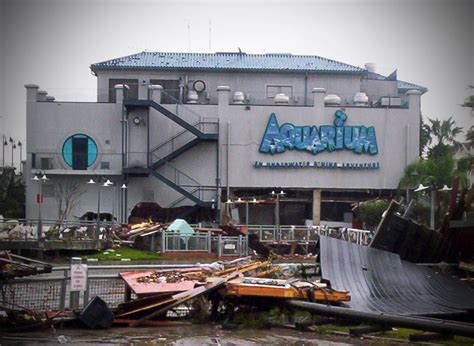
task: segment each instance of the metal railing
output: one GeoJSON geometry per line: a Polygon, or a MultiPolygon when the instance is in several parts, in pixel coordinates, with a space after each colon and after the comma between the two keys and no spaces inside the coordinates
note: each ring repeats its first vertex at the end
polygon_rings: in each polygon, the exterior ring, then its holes
{"type": "Polygon", "coordinates": [[[38,238],[38,219],[0,219],[0,241],[12,240],[21,241],[49,241],[54,240],[69,241],[105,240],[107,237],[107,233],[113,232],[121,228],[121,224],[116,222],[106,221],[100,221],[99,223],[95,220],[68,220],[46,219],[41,219],[42,229],[42,234],[38,238]],[[99,234],[97,233],[98,223],[100,230],[99,234]]]}
{"type": "Polygon", "coordinates": [[[37,311],[61,311],[76,306],[79,308],[86,306],[89,301],[96,296],[98,296],[107,303],[109,307],[114,308],[127,299],[126,283],[119,276],[118,271],[124,272],[128,271],[151,270],[185,268],[200,266],[196,264],[175,264],[173,265],[104,265],[88,266],[86,290],[75,296],[71,296],[71,285],[70,266],[53,267],[53,277],[36,277],[17,279],[6,281],[0,281],[0,307],[4,307],[14,309],[22,308],[37,311]],[[95,270],[102,272],[106,270],[113,270],[115,273],[107,274],[94,274],[95,270]]]}
{"type": "Polygon", "coordinates": [[[275,242],[306,242],[310,243],[318,241],[320,235],[328,236],[356,243],[362,245],[368,245],[371,232],[370,231],[351,228],[332,228],[325,226],[300,226],[284,225],[280,226],[270,225],[248,225],[248,234],[257,234],[260,241],[264,243],[275,242]]]}
{"type": "Polygon", "coordinates": [[[173,252],[204,252],[216,254],[218,257],[229,256],[245,256],[249,253],[247,237],[243,236],[230,236],[214,235],[210,232],[195,232],[194,234],[184,235],[177,232],[162,232],[161,247],[162,253],[173,252]]]}

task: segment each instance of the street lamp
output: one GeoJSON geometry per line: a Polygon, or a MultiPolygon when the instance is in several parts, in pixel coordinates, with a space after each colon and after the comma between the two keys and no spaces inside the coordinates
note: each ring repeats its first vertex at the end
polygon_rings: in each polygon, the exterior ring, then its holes
{"type": "Polygon", "coordinates": [[[9,145],[8,144],[8,142],[5,136],[6,135],[2,135],[2,169],[5,165],[5,146],[9,145]]]}
{"type": "Polygon", "coordinates": [[[280,227],[280,209],[279,204],[280,200],[280,196],[284,196],[285,194],[286,193],[282,190],[278,193],[277,193],[274,191],[271,192],[271,194],[274,198],[276,195],[276,207],[275,216],[276,226],[278,230],[280,227]]]}
{"type": "Polygon", "coordinates": [[[101,185],[102,180],[103,181],[101,177],[99,177],[97,182],[95,181],[91,178],[87,183],[88,184],[98,184],[98,188],[97,189],[98,193],[97,198],[98,196],[97,205],[97,229],[96,238],[97,242],[99,240],[100,232],[100,213],[101,193],[101,186],[103,187],[108,187],[113,185],[113,183],[108,179],[101,185]]]}
{"type": "Polygon", "coordinates": [[[20,174],[22,174],[22,142],[20,141],[18,141],[18,144],[17,144],[20,150],[20,174]]]}
{"type": "MultiPolygon", "coordinates": [[[[414,190],[414,192],[418,192],[423,191],[427,189],[431,189],[430,213],[430,227],[431,229],[435,229],[435,209],[436,197],[435,195],[436,193],[434,185],[432,186],[425,186],[421,183],[420,183],[417,189],[414,190]]],[[[445,185],[443,188],[449,188],[445,185]]],[[[446,191],[448,190],[444,190],[442,191],[446,191]]]]}
{"type": "Polygon", "coordinates": [[[37,198],[36,198],[38,206],[38,220],[37,235],[38,241],[41,240],[42,230],[42,222],[41,209],[41,205],[43,202],[42,186],[45,181],[49,180],[45,174],[40,172],[39,172],[31,179],[34,181],[39,182],[39,193],[37,194],[37,198]],[[41,173],[43,175],[40,177],[41,173]]]}

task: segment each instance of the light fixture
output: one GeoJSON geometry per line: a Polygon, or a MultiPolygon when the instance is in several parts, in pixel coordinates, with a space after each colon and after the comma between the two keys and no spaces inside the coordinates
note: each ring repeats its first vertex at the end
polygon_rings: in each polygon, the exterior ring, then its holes
{"type": "Polygon", "coordinates": [[[113,185],[113,184],[108,178],[107,180],[104,184],[104,186],[106,186],[113,185]]]}
{"type": "Polygon", "coordinates": [[[424,185],[420,183],[417,189],[414,190],[414,192],[417,192],[425,190],[429,188],[429,186],[424,186],[424,185]]]}
{"type": "Polygon", "coordinates": [[[281,195],[285,195],[286,194],[282,189],[279,194],[281,195]]]}
{"type": "Polygon", "coordinates": [[[126,184],[124,182],[120,188],[123,189],[127,189],[128,188],[126,184]]]}
{"type": "Polygon", "coordinates": [[[232,203],[231,199],[229,199],[224,203],[228,204],[232,204],[232,203]]]}
{"type": "Polygon", "coordinates": [[[89,184],[95,184],[96,183],[92,178],[86,183],[89,184]]]}
{"type": "Polygon", "coordinates": [[[255,197],[252,201],[252,203],[257,203],[257,199],[255,197]]]}
{"type": "Polygon", "coordinates": [[[239,197],[236,202],[239,203],[243,202],[241,201],[243,200],[239,197]]]}
{"type": "Polygon", "coordinates": [[[440,191],[450,191],[453,189],[449,187],[445,184],[444,185],[441,189],[437,190],[440,191]]]}
{"type": "Polygon", "coordinates": [[[275,191],[273,190],[272,189],[271,195],[275,195],[275,191]]]}
{"type": "Polygon", "coordinates": [[[140,125],[141,121],[141,118],[137,116],[133,118],[133,124],[137,126],[140,125]]]}
{"type": "Polygon", "coordinates": [[[39,181],[40,180],[36,174],[32,179],[32,180],[37,181],[39,181]]]}
{"type": "Polygon", "coordinates": [[[45,181],[48,180],[49,180],[45,174],[43,172],[43,177],[42,175],[41,180],[45,181]]]}

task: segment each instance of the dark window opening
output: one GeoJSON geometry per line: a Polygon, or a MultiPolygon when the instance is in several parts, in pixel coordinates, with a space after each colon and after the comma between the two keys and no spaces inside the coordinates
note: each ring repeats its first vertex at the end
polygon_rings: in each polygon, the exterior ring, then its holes
{"type": "Polygon", "coordinates": [[[138,99],[138,79],[109,79],[109,102],[114,103],[116,102],[116,92],[115,85],[120,84],[124,84],[128,85],[129,89],[128,90],[128,94],[127,98],[133,100],[134,100],[138,99]]]}
{"type": "Polygon", "coordinates": [[[163,87],[163,91],[161,101],[162,104],[173,104],[180,103],[179,100],[180,95],[179,90],[179,80],[170,80],[156,79],[152,79],[154,80],[150,80],[150,84],[155,85],[160,85],[163,87]]]}

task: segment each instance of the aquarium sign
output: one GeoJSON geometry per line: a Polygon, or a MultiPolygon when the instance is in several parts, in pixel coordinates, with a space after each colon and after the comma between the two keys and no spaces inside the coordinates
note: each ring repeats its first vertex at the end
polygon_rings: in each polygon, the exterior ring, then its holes
{"type": "Polygon", "coordinates": [[[334,125],[307,126],[296,126],[290,123],[285,123],[280,126],[275,113],[271,114],[263,137],[259,149],[260,153],[268,153],[272,154],[285,152],[287,150],[298,150],[307,151],[315,155],[321,152],[326,151],[350,150],[358,154],[365,154],[374,155],[378,153],[378,149],[376,137],[376,132],[374,126],[367,127],[363,125],[350,126],[344,125],[348,117],[345,112],[338,109],[335,113],[334,125]]]}

